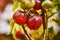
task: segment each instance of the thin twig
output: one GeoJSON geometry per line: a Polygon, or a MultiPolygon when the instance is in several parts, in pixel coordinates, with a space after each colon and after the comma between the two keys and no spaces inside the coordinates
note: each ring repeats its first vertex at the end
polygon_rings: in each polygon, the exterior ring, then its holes
{"type": "Polygon", "coordinates": [[[28,34],[23,25],[22,27],[25,34],[26,34],[29,39],[30,40],[32,40],[30,36],[28,34]]]}

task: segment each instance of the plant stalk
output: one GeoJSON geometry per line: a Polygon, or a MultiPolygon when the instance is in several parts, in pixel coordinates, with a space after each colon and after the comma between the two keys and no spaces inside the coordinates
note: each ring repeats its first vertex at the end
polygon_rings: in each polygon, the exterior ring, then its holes
{"type": "Polygon", "coordinates": [[[30,36],[28,34],[25,28],[24,29],[24,25],[22,25],[23,30],[25,34],[26,34],[29,39],[30,40],[32,40],[30,36]]]}
{"type": "Polygon", "coordinates": [[[43,24],[44,31],[43,36],[44,34],[44,40],[45,40],[45,35],[46,23],[45,18],[46,20],[45,11],[44,9],[40,9],[42,10],[42,14],[43,24]]]}

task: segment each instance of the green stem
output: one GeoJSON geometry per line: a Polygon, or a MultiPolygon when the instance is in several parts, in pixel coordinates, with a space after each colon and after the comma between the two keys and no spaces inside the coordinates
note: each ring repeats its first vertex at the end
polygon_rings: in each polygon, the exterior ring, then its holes
{"type": "Polygon", "coordinates": [[[47,38],[48,34],[48,19],[46,14],[46,29],[45,36],[45,40],[48,40],[50,38],[47,38]]]}
{"type": "Polygon", "coordinates": [[[46,29],[45,36],[45,40],[49,40],[48,33],[48,18],[47,14],[48,10],[46,10],[46,29]]]}
{"type": "Polygon", "coordinates": [[[23,30],[25,34],[26,34],[29,39],[30,40],[32,40],[28,34],[24,27],[24,25],[22,25],[23,30]]]}

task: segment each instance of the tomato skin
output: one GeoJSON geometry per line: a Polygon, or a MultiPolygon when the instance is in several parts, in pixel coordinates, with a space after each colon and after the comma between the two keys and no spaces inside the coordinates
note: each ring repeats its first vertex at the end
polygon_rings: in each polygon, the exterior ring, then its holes
{"type": "Polygon", "coordinates": [[[39,16],[33,16],[32,18],[28,19],[27,23],[28,27],[32,30],[36,30],[39,29],[39,28],[42,24],[42,18],[39,16]]]}
{"type": "Polygon", "coordinates": [[[13,16],[13,18],[14,22],[20,25],[24,25],[26,23],[27,19],[23,12],[19,11],[16,11],[13,16]]]}
{"type": "Polygon", "coordinates": [[[42,0],[36,0],[35,3],[34,7],[33,8],[33,9],[38,10],[42,8],[41,3],[42,5],[42,0]]]}
{"type": "Polygon", "coordinates": [[[22,35],[22,32],[19,30],[16,31],[16,36],[19,37],[22,35]]]}

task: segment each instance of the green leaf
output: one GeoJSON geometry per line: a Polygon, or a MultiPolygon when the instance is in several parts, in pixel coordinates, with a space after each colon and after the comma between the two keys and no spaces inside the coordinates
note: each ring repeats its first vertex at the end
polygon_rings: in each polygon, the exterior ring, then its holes
{"type": "Polygon", "coordinates": [[[42,11],[40,10],[36,10],[39,15],[43,14],[42,13],[42,11]]]}
{"type": "Polygon", "coordinates": [[[13,36],[16,36],[16,24],[15,22],[12,32],[13,32],[13,36]]]}
{"type": "Polygon", "coordinates": [[[56,9],[59,11],[60,7],[60,0],[52,0],[53,3],[56,9]]]}
{"type": "Polygon", "coordinates": [[[53,33],[53,27],[54,26],[50,27],[48,32],[51,33],[53,33]]]}
{"type": "Polygon", "coordinates": [[[39,29],[34,31],[34,33],[32,34],[34,38],[34,40],[40,40],[41,36],[43,32],[43,25],[41,25],[39,29]],[[38,35],[37,36],[37,34],[38,34],[38,35]]]}
{"type": "Polygon", "coordinates": [[[14,26],[13,18],[10,18],[10,26],[14,27],[12,26],[14,26]]]}
{"type": "MultiPolygon", "coordinates": [[[[46,13],[48,18],[52,17],[55,13],[53,13],[50,11],[49,11],[46,13]]],[[[56,13],[57,13],[57,12],[56,11],[56,13]]]]}
{"type": "Polygon", "coordinates": [[[49,36],[48,36],[50,40],[53,40],[54,36],[55,36],[53,28],[53,26],[51,26],[48,31],[49,36]]]}
{"type": "Polygon", "coordinates": [[[52,1],[55,7],[56,6],[58,5],[58,1],[56,0],[52,0],[52,1]]]}
{"type": "Polygon", "coordinates": [[[58,19],[51,19],[55,22],[56,22],[59,27],[60,27],[60,20],[58,19]]]}
{"type": "Polygon", "coordinates": [[[18,6],[19,2],[18,4],[18,1],[14,1],[12,10],[14,11],[18,6]]]}
{"type": "Polygon", "coordinates": [[[14,23],[12,18],[10,18],[10,30],[7,35],[11,34],[12,31],[15,23],[14,23]]]}

